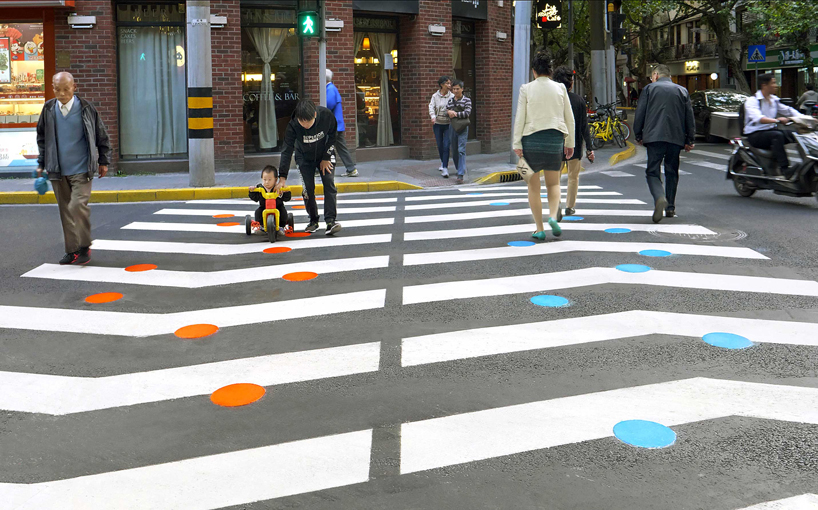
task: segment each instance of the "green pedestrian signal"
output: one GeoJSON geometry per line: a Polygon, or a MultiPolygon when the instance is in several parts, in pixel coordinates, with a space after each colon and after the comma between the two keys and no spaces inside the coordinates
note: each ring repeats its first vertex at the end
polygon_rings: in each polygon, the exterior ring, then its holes
{"type": "Polygon", "coordinates": [[[298,12],[298,30],[299,36],[306,38],[317,37],[320,35],[319,24],[319,17],[317,12],[311,11],[298,12]]]}

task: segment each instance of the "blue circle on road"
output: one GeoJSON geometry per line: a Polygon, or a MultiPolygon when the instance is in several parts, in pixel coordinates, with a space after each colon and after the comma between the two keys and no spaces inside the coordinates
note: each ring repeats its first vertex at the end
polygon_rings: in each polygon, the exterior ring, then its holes
{"type": "Polygon", "coordinates": [[[536,243],[528,241],[512,241],[508,243],[509,246],[518,247],[526,247],[535,245],[536,243]]]}
{"type": "Polygon", "coordinates": [[[539,306],[548,307],[563,307],[569,305],[569,301],[565,298],[560,296],[550,295],[539,295],[531,298],[530,301],[534,304],[539,306]]]}
{"type": "Polygon", "coordinates": [[[489,205],[494,206],[503,206],[510,205],[509,202],[494,202],[489,204],[489,205]]]}
{"type": "Polygon", "coordinates": [[[656,250],[651,249],[647,250],[643,250],[637,253],[641,255],[651,257],[666,257],[672,255],[672,253],[664,250],[656,250]]]}
{"type": "Polygon", "coordinates": [[[578,216],[565,216],[564,215],[563,220],[570,221],[579,221],[584,220],[584,217],[578,216]]]}
{"type": "Polygon", "coordinates": [[[720,332],[707,333],[702,337],[703,341],[711,345],[728,349],[743,349],[754,345],[750,340],[742,336],[730,333],[720,332]]]}
{"type": "Polygon", "coordinates": [[[643,273],[651,270],[652,269],[648,266],[636,264],[623,264],[616,266],[616,269],[624,272],[635,273],[643,273]]]}
{"type": "Polygon", "coordinates": [[[643,448],[663,448],[672,445],[676,439],[676,433],[668,427],[659,423],[643,420],[626,420],[616,424],[613,428],[614,435],[621,441],[630,445],[643,448]]]}
{"type": "Polygon", "coordinates": [[[625,228],[609,228],[604,230],[604,232],[609,233],[618,234],[623,233],[627,233],[631,232],[631,229],[625,228]]]}
{"type": "Polygon", "coordinates": [[[475,192],[473,193],[468,193],[468,196],[482,196],[483,194],[484,193],[475,192]]]}

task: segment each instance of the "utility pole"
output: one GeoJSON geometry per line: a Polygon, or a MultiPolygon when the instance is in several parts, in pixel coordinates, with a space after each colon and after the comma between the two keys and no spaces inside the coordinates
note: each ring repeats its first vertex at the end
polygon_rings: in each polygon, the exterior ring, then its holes
{"type": "MultiPolygon", "coordinates": [[[[529,81],[530,65],[531,18],[532,0],[517,0],[514,9],[514,38],[513,71],[512,108],[512,123],[511,132],[513,141],[514,124],[516,116],[520,87],[529,81]]],[[[518,158],[512,149],[510,156],[510,163],[516,164],[518,158]]]]}
{"type": "Polygon", "coordinates": [[[186,0],[188,94],[189,184],[193,187],[215,186],[215,167],[214,158],[212,80],[210,10],[210,0],[186,0]]]}
{"type": "Polygon", "coordinates": [[[596,106],[599,106],[599,102],[604,103],[608,102],[608,75],[606,63],[606,50],[607,42],[606,19],[606,2],[602,1],[590,1],[588,5],[590,21],[590,26],[591,70],[593,87],[592,92],[595,99],[596,106]]]}
{"type": "Polygon", "coordinates": [[[568,60],[569,68],[573,71],[575,70],[574,55],[574,46],[571,38],[573,34],[574,30],[574,19],[573,0],[568,0],[568,32],[569,36],[568,51],[568,60]]]}
{"type": "Polygon", "coordinates": [[[326,14],[326,0],[319,0],[320,4],[320,12],[319,17],[320,29],[319,52],[319,76],[320,98],[320,105],[325,107],[327,106],[326,85],[326,68],[327,44],[325,24],[326,14]]]}

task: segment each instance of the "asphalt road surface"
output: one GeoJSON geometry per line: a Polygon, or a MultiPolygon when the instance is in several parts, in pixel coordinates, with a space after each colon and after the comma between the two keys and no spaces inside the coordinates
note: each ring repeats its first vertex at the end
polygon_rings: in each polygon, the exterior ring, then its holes
{"type": "MultiPolygon", "coordinates": [[[[683,160],[676,217],[654,225],[642,168],[636,163],[582,176],[576,217],[563,220],[563,236],[532,245],[525,190],[520,183],[398,193],[344,194],[339,201],[340,235],[328,239],[323,232],[270,244],[264,236],[246,237],[242,217],[254,207],[245,201],[92,205],[93,261],[86,267],[58,267],[63,239],[55,206],[1,207],[0,334],[0,509],[31,509],[669,509],[815,508],[818,498],[818,200],[761,193],[742,199],[724,178],[727,146],[701,144],[683,160]]],[[[298,202],[288,203],[300,229],[307,223],[298,202]]]]}

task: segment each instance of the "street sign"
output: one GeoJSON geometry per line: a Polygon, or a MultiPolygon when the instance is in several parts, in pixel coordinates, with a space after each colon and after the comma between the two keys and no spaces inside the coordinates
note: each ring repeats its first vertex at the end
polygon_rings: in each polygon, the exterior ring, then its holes
{"type": "Polygon", "coordinates": [[[765,62],[766,58],[766,45],[752,45],[748,47],[748,62],[752,63],[755,62],[765,62]]]}
{"type": "Polygon", "coordinates": [[[320,37],[320,26],[318,13],[313,11],[303,11],[298,13],[297,24],[298,35],[303,38],[320,37]]]}

